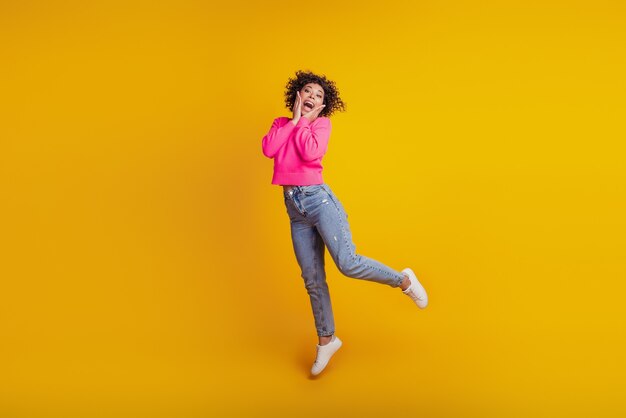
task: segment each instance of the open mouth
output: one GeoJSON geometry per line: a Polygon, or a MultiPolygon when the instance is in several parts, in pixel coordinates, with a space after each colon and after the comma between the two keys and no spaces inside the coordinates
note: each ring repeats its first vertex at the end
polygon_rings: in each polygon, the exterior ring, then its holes
{"type": "Polygon", "coordinates": [[[305,101],[303,105],[305,108],[309,109],[313,109],[314,106],[312,102],[308,101],[305,101]]]}

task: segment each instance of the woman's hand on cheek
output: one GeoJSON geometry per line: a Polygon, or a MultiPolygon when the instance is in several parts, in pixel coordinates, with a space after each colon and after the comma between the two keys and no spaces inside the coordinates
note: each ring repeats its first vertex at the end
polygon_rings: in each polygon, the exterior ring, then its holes
{"type": "Polygon", "coordinates": [[[325,106],[324,104],[315,108],[303,115],[302,116],[306,118],[311,122],[316,119],[321,111],[325,106]]]}
{"type": "Polygon", "coordinates": [[[297,94],[293,107],[293,118],[292,120],[295,125],[299,120],[302,115],[301,112],[301,98],[298,90],[297,94]]]}

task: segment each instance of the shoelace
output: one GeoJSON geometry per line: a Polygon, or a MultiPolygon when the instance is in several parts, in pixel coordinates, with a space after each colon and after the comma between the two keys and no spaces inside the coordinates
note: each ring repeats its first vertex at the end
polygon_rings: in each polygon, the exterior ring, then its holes
{"type": "Polygon", "coordinates": [[[423,295],[419,295],[416,291],[415,289],[412,289],[410,293],[414,295],[420,300],[424,300],[424,299],[423,295]]]}

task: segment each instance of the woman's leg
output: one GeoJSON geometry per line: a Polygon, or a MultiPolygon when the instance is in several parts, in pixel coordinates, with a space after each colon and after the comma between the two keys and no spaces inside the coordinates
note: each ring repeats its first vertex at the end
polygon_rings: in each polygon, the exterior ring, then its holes
{"type": "Polygon", "coordinates": [[[395,287],[406,286],[407,278],[404,274],[393,269],[378,261],[356,253],[356,247],[352,240],[352,236],[346,213],[341,203],[328,186],[324,185],[326,193],[322,193],[326,199],[318,198],[320,202],[318,206],[319,210],[314,212],[317,230],[324,241],[335,263],[341,272],[348,277],[373,281],[395,287]]]}
{"type": "Polygon", "coordinates": [[[320,338],[320,344],[324,344],[329,341],[335,330],[334,317],[326,278],[324,256],[324,243],[315,226],[309,224],[299,213],[294,212],[291,206],[291,234],[294,251],[301,270],[301,275],[304,280],[305,287],[309,296],[317,333],[320,338]]]}

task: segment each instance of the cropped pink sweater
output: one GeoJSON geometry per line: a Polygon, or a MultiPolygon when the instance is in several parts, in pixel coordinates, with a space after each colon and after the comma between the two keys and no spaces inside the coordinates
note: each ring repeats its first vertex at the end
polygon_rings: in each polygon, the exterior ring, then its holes
{"type": "Polygon", "coordinates": [[[274,165],[273,176],[271,184],[282,185],[311,185],[323,183],[322,172],[323,167],[321,161],[327,149],[331,130],[330,118],[324,117],[318,117],[311,123],[306,117],[301,117],[295,126],[288,117],[277,117],[273,122],[269,132],[262,138],[262,148],[265,156],[274,159],[274,165]]]}

